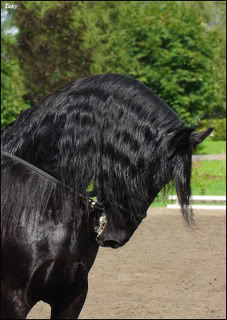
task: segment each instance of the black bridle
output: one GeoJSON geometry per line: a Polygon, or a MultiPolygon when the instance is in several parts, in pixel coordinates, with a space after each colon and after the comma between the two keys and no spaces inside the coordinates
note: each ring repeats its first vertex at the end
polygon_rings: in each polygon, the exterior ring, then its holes
{"type": "MultiPolygon", "coordinates": [[[[47,173],[28,162],[12,154],[1,150],[1,155],[3,155],[9,158],[22,164],[33,171],[42,176],[50,181],[55,183],[56,184],[57,184],[73,193],[77,192],[72,188],[64,184],[60,181],[47,173]]],[[[99,202],[90,197],[89,198],[89,202],[92,210],[97,209],[103,211],[104,211],[103,205],[99,202]]],[[[89,194],[92,194],[92,192],[89,192],[89,194]]],[[[80,195],[81,197],[83,196],[81,195],[80,195]]]]}
{"type": "Polygon", "coordinates": [[[1,155],[3,155],[16,161],[22,164],[33,171],[34,171],[40,175],[55,183],[55,184],[59,184],[73,191],[73,189],[69,187],[64,185],[63,183],[47,173],[31,164],[28,162],[10,153],[3,151],[1,151],[1,155]]]}

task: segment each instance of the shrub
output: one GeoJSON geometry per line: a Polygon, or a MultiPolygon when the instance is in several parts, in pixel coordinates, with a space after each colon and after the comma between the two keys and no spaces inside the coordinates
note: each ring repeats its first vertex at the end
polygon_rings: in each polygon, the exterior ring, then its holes
{"type": "Polygon", "coordinates": [[[1,128],[3,128],[16,119],[19,114],[29,106],[24,102],[23,98],[22,98],[25,92],[22,79],[20,72],[19,67],[15,60],[7,59],[4,56],[2,57],[1,70],[2,79],[1,84],[1,128]]]}
{"type": "Polygon", "coordinates": [[[214,121],[214,133],[212,137],[213,140],[221,140],[226,141],[226,119],[218,119],[214,121]]]}
{"type": "Polygon", "coordinates": [[[211,135],[211,139],[214,140],[219,140],[226,141],[226,119],[224,118],[222,119],[205,119],[201,121],[200,120],[199,126],[198,126],[200,130],[203,130],[209,127],[213,127],[214,129],[213,135],[211,135]]]}

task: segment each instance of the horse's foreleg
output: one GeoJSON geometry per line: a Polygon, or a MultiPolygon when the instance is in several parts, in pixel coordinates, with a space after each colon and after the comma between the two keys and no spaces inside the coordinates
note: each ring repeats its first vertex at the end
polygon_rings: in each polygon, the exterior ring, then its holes
{"type": "Polygon", "coordinates": [[[83,287],[83,288],[80,293],[74,300],[69,303],[60,305],[51,306],[51,319],[76,319],[78,318],[83,306],[87,295],[88,287],[88,283],[86,280],[86,282],[83,287]]]}
{"type": "Polygon", "coordinates": [[[26,301],[26,300],[19,296],[16,297],[11,299],[6,299],[3,295],[1,298],[1,319],[26,319],[27,314],[28,314],[32,307],[32,305],[29,305],[26,301]]]}

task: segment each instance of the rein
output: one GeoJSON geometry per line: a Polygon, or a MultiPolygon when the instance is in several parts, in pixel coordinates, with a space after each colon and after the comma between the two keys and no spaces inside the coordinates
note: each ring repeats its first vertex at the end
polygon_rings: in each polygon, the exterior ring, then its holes
{"type": "MultiPolygon", "coordinates": [[[[61,185],[65,186],[63,183],[53,177],[42,170],[38,168],[26,161],[10,153],[3,151],[1,151],[1,155],[3,155],[16,161],[22,164],[33,171],[34,171],[40,175],[57,184],[61,184],[61,185]]],[[[74,190],[67,186],[65,187],[67,188],[72,190],[74,190]]]]}
{"type": "MultiPolygon", "coordinates": [[[[33,171],[44,177],[50,181],[56,183],[54,184],[59,184],[63,187],[74,193],[75,191],[74,189],[64,184],[60,181],[55,178],[44,171],[40,169],[26,161],[10,153],[3,151],[1,151],[1,155],[3,155],[22,164],[33,171]]],[[[89,202],[92,210],[97,209],[103,211],[104,211],[102,204],[96,200],[95,200],[90,197],[89,198],[89,202]]],[[[81,193],[80,196],[82,197],[81,193]]]]}

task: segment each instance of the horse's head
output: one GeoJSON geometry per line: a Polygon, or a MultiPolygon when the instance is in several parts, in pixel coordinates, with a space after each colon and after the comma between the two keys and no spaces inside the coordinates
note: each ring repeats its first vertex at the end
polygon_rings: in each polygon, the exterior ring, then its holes
{"type": "Polygon", "coordinates": [[[94,228],[97,235],[96,239],[99,245],[105,247],[119,248],[129,241],[134,232],[140,224],[143,219],[146,215],[142,218],[136,221],[132,221],[131,219],[125,217],[124,215],[120,216],[115,214],[109,210],[107,214],[104,212],[100,212],[96,214],[94,225],[94,228]]]}
{"type": "Polygon", "coordinates": [[[131,197],[126,201],[126,196],[124,196],[124,191],[115,190],[118,195],[119,203],[111,206],[109,202],[108,210],[104,205],[104,210],[96,215],[95,227],[97,235],[96,239],[100,246],[116,248],[123,246],[131,237],[141,222],[146,216],[147,209],[161,189],[173,179],[176,184],[176,190],[184,218],[189,223],[193,221],[189,205],[189,201],[191,194],[190,184],[191,172],[191,165],[192,151],[195,146],[200,143],[211,133],[212,129],[210,128],[205,131],[197,133],[192,128],[182,128],[181,130],[170,135],[163,140],[163,157],[154,158],[150,157],[151,163],[146,167],[150,166],[150,170],[145,170],[144,179],[144,194],[146,194],[146,202],[141,192],[140,198],[136,198],[136,194],[131,193],[131,197]]]}
{"type": "MultiPolygon", "coordinates": [[[[190,222],[191,212],[188,208],[191,193],[190,184],[192,151],[195,146],[203,141],[210,133],[212,128],[200,133],[195,133],[193,129],[187,128],[174,111],[149,88],[135,79],[120,74],[106,74],[88,77],[71,83],[67,87],[44,99],[36,107],[25,110],[14,124],[2,132],[2,145],[6,150],[18,156],[50,175],[60,181],[62,185],[67,186],[80,196],[72,199],[62,191],[61,197],[55,197],[63,200],[66,210],[60,210],[59,218],[71,216],[71,210],[81,209],[80,197],[85,195],[92,180],[97,189],[96,198],[102,203],[105,214],[96,216],[95,230],[99,244],[104,246],[119,247],[125,244],[130,238],[145,216],[148,208],[162,188],[172,180],[176,181],[176,190],[185,220],[190,222]],[[64,198],[70,198],[67,203],[64,198]]],[[[58,200],[53,206],[58,207],[58,200]]]]}

